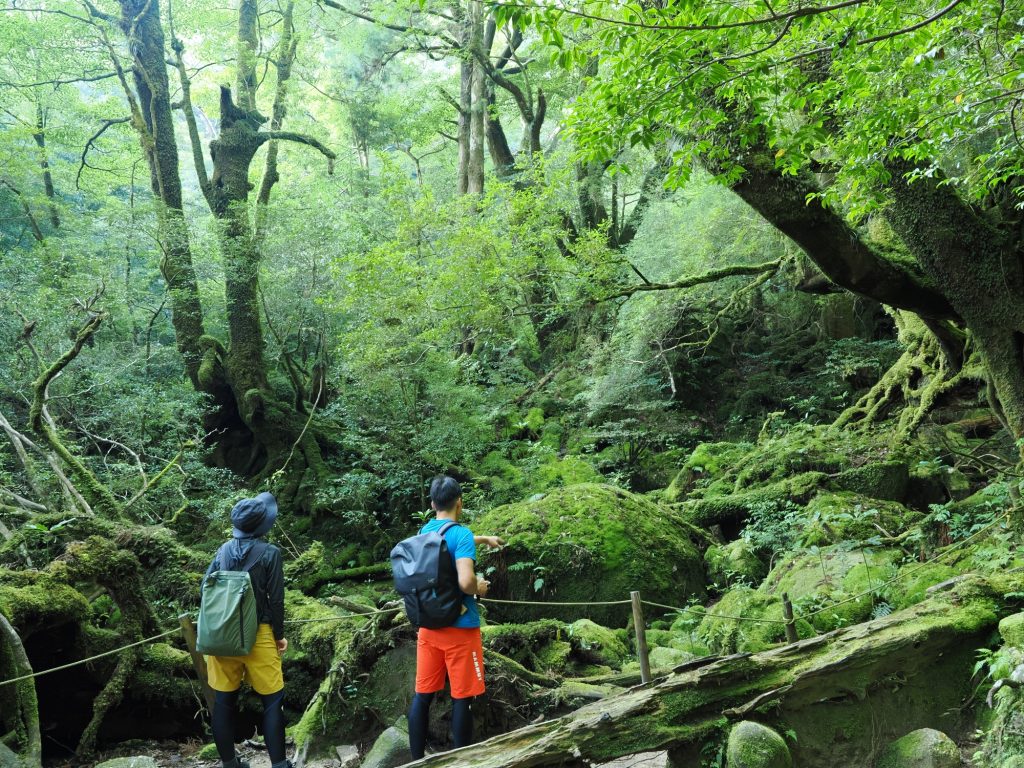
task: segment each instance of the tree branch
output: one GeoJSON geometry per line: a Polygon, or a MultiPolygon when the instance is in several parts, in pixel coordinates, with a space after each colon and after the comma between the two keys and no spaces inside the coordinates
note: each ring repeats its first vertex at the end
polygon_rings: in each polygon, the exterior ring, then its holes
{"type": "Polygon", "coordinates": [[[77,172],[75,185],[76,189],[80,189],[80,177],[85,167],[87,167],[87,153],[97,139],[109,128],[114,125],[122,124],[131,122],[131,117],[125,117],[121,118],[111,119],[104,120],[102,127],[88,139],[84,147],[80,160],[80,164],[77,172]]]}
{"type": "Polygon", "coordinates": [[[642,292],[673,290],[682,289],[713,282],[735,276],[753,276],[777,271],[782,263],[782,259],[753,265],[734,265],[713,269],[700,274],[688,276],[669,283],[649,283],[631,286],[609,295],[596,299],[596,302],[603,302],[630,296],[642,292]]]}
{"type": "Polygon", "coordinates": [[[335,153],[318,140],[312,137],[306,135],[288,131],[268,131],[257,134],[258,146],[268,141],[275,140],[289,141],[306,145],[318,150],[322,154],[329,159],[328,165],[329,173],[333,173],[334,162],[338,156],[335,153]]]}

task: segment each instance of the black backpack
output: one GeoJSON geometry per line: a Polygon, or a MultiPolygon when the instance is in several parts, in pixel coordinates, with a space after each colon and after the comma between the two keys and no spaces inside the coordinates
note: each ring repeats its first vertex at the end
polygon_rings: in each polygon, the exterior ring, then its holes
{"type": "Polygon", "coordinates": [[[390,556],[395,588],[403,598],[407,616],[414,626],[434,629],[451,626],[462,614],[464,595],[459,586],[456,568],[444,537],[447,531],[459,523],[449,522],[437,530],[410,537],[398,543],[392,550],[390,556]]]}

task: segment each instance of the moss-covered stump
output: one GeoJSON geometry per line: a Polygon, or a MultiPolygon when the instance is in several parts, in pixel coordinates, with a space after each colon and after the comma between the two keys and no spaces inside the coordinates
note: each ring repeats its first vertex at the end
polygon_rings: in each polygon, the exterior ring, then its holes
{"type": "Polygon", "coordinates": [[[704,559],[709,583],[723,590],[731,586],[742,584],[750,586],[758,586],[768,573],[768,567],[757,555],[750,543],[743,539],[738,539],[725,545],[711,545],[705,552],[704,559]]]}
{"type": "MultiPolygon", "coordinates": [[[[593,602],[628,600],[633,589],[673,604],[682,604],[692,596],[704,596],[703,562],[693,540],[696,533],[672,512],[647,498],[606,485],[582,484],[555,490],[540,499],[500,507],[473,521],[474,532],[502,536],[509,544],[498,551],[480,553],[479,570],[490,573],[493,598],[540,601],[593,602]]],[[[625,626],[631,614],[628,605],[581,607],[559,606],[556,613],[563,619],[589,618],[604,626],[625,626]]],[[[520,622],[551,616],[552,610],[539,607],[490,603],[491,620],[520,622]]]]}
{"type": "Polygon", "coordinates": [[[903,554],[892,550],[850,549],[844,546],[833,546],[787,557],[774,568],[759,589],[762,594],[778,597],[787,593],[795,606],[798,617],[801,613],[813,614],[809,619],[817,631],[826,631],[863,621],[871,616],[875,605],[883,599],[875,594],[864,594],[873,589],[879,589],[896,574],[896,564],[903,554]]]}
{"type": "Polygon", "coordinates": [[[974,577],[907,610],[849,628],[757,654],[698,660],[655,683],[606,698],[559,719],[532,725],[472,746],[411,764],[443,768],[472,765],[476,768],[519,768],[605,762],[624,755],[673,747],[680,750],[723,739],[730,724],[767,712],[779,732],[791,730],[797,735],[791,747],[794,764],[806,768],[872,765],[884,744],[916,728],[931,727],[956,735],[966,725],[960,705],[970,693],[974,651],[983,646],[998,622],[998,595],[1007,590],[1005,583],[996,588],[974,577]]]}
{"type": "Polygon", "coordinates": [[[773,729],[754,721],[743,721],[730,728],[726,752],[728,768],[792,768],[793,760],[785,740],[773,729]]]}
{"type": "Polygon", "coordinates": [[[959,750],[955,742],[945,734],[932,728],[923,728],[911,732],[889,745],[882,754],[877,763],[875,768],[961,768],[961,758],[959,750]]]}

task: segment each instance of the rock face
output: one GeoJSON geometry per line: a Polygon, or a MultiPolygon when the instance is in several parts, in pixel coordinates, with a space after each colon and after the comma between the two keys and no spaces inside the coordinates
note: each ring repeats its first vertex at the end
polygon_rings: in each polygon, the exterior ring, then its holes
{"type": "Polygon", "coordinates": [[[735,725],[730,732],[727,747],[727,765],[731,768],[793,768],[793,761],[785,740],[773,729],[752,721],[744,721],[735,725]]]}
{"type": "MultiPolygon", "coordinates": [[[[490,597],[520,600],[579,602],[628,601],[630,591],[637,590],[649,598],[672,605],[684,605],[690,596],[705,597],[703,560],[692,538],[698,534],[672,511],[646,498],[606,485],[582,484],[558,489],[537,500],[502,506],[477,518],[472,526],[476,534],[502,536],[510,543],[499,551],[480,553],[479,568],[492,582],[490,597]]],[[[623,627],[631,616],[628,605],[558,608],[559,619],[589,618],[604,626],[623,627]]],[[[490,620],[519,622],[551,616],[550,609],[490,604],[490,620]]]]}
{"type": "Polygon", "coordinates": [[[877,768],[961,768],[961,759],[959,749],[949,736],[939,731],[927,727],[912,732],[890,744],[882,754],[877,764],[877,768]]]}

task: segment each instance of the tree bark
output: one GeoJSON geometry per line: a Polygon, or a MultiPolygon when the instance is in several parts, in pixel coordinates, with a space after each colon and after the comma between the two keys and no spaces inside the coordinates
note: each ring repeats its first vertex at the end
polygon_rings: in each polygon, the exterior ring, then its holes
{"type": "Polygon", "coordinates": [[[41,102],[36,102],[36,123],[33,138],[39,150],[39,159],[45,191],[49,204],[50,223],[54,229],[59,228],[61,223],[56,203],[56,193],[48,158],[45,133],[45,117],[41,102]]]}
{"type": "Polygon", "coordinates": [[[471,2],[469,10],[470,38],[469,49],[472,53],[468,59],[471,66],[470,83],[469,145],[466,190],[468,194],[481,195],[484,190],[485,113],[487,105],[484,90],[484,67],[479,57],[488,57],[490,52],[484,49],[484,26],[482,6],[477,2],[471,2]]]}
{"type": "MultiPolygon", "coordinates": [[[[21,744],[19,754],[26,768],[40,768],[42,759],[42,749],[37,700],[34,681],[30,679],[0,689],[0,701],[3,705],[0,724],[6,734],[8,728],[14,731],[21,744]]],[[[33,671],[19,635],[4,615],[0,613],[0,672],[11,678],[29,674],[33,671]]]]}

